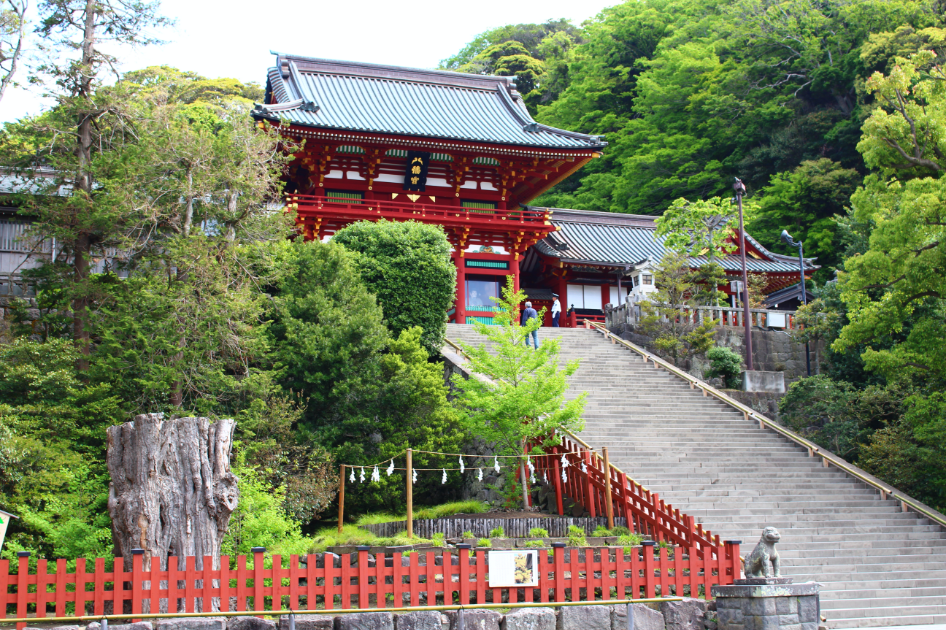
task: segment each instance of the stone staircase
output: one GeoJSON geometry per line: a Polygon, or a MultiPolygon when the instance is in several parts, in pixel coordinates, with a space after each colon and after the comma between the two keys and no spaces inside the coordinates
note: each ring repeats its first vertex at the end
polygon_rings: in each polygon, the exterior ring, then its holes
{"type": "MultiPolygon", "coordinates": [[[[946,623],[946,530],[914,513],[903,513],[895,499],[882,500],[878,491],[834,468],[824,468],[820,458],[810,458],[806,449],[753,422],[745,420],[741,412],[690,387],[684,380],[643,361],[637,354],[585,329],[541,328],[539,339],[561,338],[561,359],[581,358],[583,364],[570,381],[570,397],[588,391],[582,439],[595,448],[608,445],[611,462],[668,503],[695,518],[723,540],[742,540],[743,556],[751,551],[765,526],[777,526],[783,538],[779,546],[783,576],[823,583],[821,606],[830,628],[879,627],[946,623]]],[[[447,339],[474,344],[483,342],[471,325],[448,325],[447,339]]]]}

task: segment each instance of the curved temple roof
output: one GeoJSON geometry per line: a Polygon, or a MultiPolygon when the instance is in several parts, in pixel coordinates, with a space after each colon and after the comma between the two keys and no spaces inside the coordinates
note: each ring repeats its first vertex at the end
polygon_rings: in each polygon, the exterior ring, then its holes
{"type": "Polygon", "coordinates": [[[544,148],[598,150],[606,145],[603,138],[558,129],[539,124],[532,119],[515,87],[513,77],[488,76],[309,58],[279,54],[276,67],[269,69],[265,105],[257,105],[253,116],[314,128],[436,138],[544,148]]]}
{"type": "MultiPolygon", "coordinates": [[[[592,266],[615,267],[632,266],[642,262],[649,257],[658,263],[665,253],[664,238],[656,235],[655,217],[639,215],[559,209],[552,209],[551,222],[558,230],[534,246],[541,255],[560,259],[564,262],[592,266]]],[[[747,234],[748,243],[762,258],[747,255],[747,270],[751,272],[798,273],[798,259],[777,254],[769,251],[747,234]]],[[[740,256],[728,255],[716,259],[726,271],[741,271],[740,256]]],[[[705,257],[695,257],[690,260],[695,267],[705,263],[705,257]]],[[[806,258],[806,271],[819,268],[806,258]]]]}

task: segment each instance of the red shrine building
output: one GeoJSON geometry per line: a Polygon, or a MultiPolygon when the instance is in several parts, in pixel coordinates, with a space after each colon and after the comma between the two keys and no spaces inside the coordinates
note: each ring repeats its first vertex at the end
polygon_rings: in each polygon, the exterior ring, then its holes
{"type": "MultiPolygon", "coordinates": [[[[598,156],[606,145],[603,138],[544,126],[532,120],[512,77],[487,76],[278,55],[277,65],[268,72],[265,101],[252,112],[256,119],[283,123],[282,134],[305,143],[290,166],[286,184],[287,197],[305,238],[324,240],[349,223],[364,220],[413,220],[442,226],[452,246],[457,272],[456,300],[448,315],[451,322],[464,323],[474,319],[489,323],[501,285],[510,274],[538,307],[551,305],[552,292],[559,294],[562,305],[592,319],[602,316],[604,303],[621,303],[629,292],[645,293],[653,284],[652,268],[665,251],[651,217],[535,207],[527,204],[598,156]]],[[[747,245],[749,271],[767,274],[771,291],[786,287],[799,280],[798,260],[769,252],[750,238],[747,245]]],[[[722,258],[723,267],[735,277],[740,267],[738,254],[722,258]]]]}

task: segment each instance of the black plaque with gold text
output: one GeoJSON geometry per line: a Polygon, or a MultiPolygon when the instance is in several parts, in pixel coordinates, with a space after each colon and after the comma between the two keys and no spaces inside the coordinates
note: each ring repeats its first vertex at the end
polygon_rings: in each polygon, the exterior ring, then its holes
{"type": "Polygon", "coordinates": [[[429,163],[431,154],[428,152],[408,151],[407,161],[404,180],[404,190],[409,191],[424,192],[426,184],[429,163]]]}

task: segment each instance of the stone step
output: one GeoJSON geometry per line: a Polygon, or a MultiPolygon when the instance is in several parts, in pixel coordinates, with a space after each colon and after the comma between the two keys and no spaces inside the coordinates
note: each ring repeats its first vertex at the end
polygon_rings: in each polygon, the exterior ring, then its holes
{"type": "MultiPolygon", "coordinates": [[[[691,388],[687,381],[647,363],[632,351],[610,342],[598,333],[582,329],[542,329],[540,339],[559,339],[562,362],[579,358],[580,368],[569,380],[571,399],[586,391],[584,440],[597,449],[607,445],[611,461],[631,478],[724,539],[742,539],[744,554],[754,546],[764,525],[780,527],[783,573],[799,581],[811,579],[823,583],[823,610],[832,629],[946,622],[946,531],[909,512],[901,512],[897,501],[881,499],[878,491],[834,468],[823,468],[820,458],[810,458],[806,449],[744,417],[741,411],[691,388]]],[[[473,343],[482,342],[471,326],[448,326],[448,337],[458,336],[473,343]]]]}

